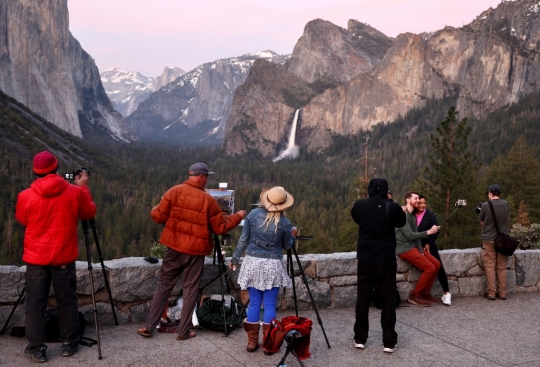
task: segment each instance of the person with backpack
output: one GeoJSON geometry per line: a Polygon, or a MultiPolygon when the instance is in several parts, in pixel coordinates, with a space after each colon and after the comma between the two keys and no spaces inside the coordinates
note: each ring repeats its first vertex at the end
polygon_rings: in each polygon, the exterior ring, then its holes
{"type": "MultiPolygon", "coordinates": [[[[263,336],[269,327],[272,319],[276,318],[276,304],[280,286],[291,287],[292,283],[283,261],[283,250],[288,250],[294,245],[297,231],[285,216],[283,212],[294,204],[294,197],[282,187],[277,186],[270,189],[264,189],[260,195],[260,207],[252,210],[245,219],[243,230],[230,263],[230,268],[235,269],[243,252],[246,252],[238,278],[238,283],[243,290],[248,289],[250,301],[244,326],[248,338],[247,351],[252,353],[259,348],[260,314],[261,305],[264,304],[263,330],[263,336]]],[[[274,354],[265,350],[265,355],[274,354]]]]}

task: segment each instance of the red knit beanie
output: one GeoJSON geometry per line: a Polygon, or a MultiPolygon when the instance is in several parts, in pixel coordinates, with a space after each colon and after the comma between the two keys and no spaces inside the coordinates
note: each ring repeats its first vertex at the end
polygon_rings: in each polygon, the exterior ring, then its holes
{"type": "Polygon", "coordinates": [[[34,156],[33,161],[33,170],[37,175],[41,175],[54,172],[58,166],[58,160],[54,155],[47,151],[42,151],[34,156]]]}

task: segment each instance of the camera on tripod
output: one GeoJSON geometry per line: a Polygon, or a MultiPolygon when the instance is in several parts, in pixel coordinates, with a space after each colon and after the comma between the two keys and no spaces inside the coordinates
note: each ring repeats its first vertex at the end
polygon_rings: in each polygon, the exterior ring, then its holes
{"type": "Polygon", "coordinates": [[[69,181],[72,181],[79,175],[83,172],[86,172],[89,177],[91,173],[90,172],[87,168],[82,167],[80,168],[79,168],[70,173],[66,173],[64,174],[64,178],[69,181]]]}

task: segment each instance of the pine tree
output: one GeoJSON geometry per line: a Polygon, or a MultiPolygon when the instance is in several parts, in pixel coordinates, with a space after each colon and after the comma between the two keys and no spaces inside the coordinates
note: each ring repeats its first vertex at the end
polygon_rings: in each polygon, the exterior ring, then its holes
{"type": "Polygon", "coordinates": [[[506,196],[512,196],[516,204],[523,201],[528,209],[530,221],[534,223],[540,223],[540,196],[538,193],[538,187],[540,187],[540,163],[535,157],[535,153],[524,137],[520,136],[515,140],[514,144],[506,155],[499,155],[492,163],[486,173],[483,181],[485,186],[495,183],[501,187],[502,195],[502,199],[506,196]]]}
{"type": "Polygon", "coordinates": [[[471,129],[467,124],[467,118],[457,119],[458,112],[455,107],[451,107],[448,111],[446,118],[440,123],[435,132],[430,135],[432,151],[429,153],[428,166],[425,171],[425,180],[420,180],[424,187],[423,191],[427,197],[433,211],[438,215],[439,221],[442,226],[439,240],[442,244],[442,248],[461,248],[475,246],[475,237],[478,231],[477,218],[468,211],[460,211],[458,207],[454,206],[458,199],[467,199],[470,203],[478,190],[475,178],[475,173],[479,167],[476,162],[470,150],[468,141],[471,129]],[[449,218],[445,222],[443,218],[449,218]]]}
{"type": "Polygon", "coordinates": [[[529,215],[525,202],[522,200],[519,207],[517,217],[515,221],[517,223],[523,226],[529,226],[531,223],[529,217],[529,215]]]}

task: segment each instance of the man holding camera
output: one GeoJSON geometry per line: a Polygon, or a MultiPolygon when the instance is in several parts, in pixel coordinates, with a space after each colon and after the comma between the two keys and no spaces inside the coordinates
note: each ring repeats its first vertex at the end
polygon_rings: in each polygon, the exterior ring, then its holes
{"type": "Polygon", "coordinates": [[[356,320],[354,326],[354,347],[364,349],[368,337],[369,325],[368,315],[374,286],[376,286],[383,302],[381,317],[381,324],[383,331],[383,338],[384,352],[391,353],[397,349],[397,335],[395,331],[396,315],[395,307],[396,285],[396,274],[397,268],[395,251],[396,245],[395,227],[402,227],[405,223],[405,214],[399,205],[388,199],[388,182],[382,178],[373,178],[368,185],[369,198],[356,201],[351,211],[351,216],[359,226],[359,233],[357,243],[357,285],[356,320]]]}
{"type": "Polygon", "coordinates": [[[440,262],[433,256],[428,251],[424,251],[420,240],[438,232],[440,226],[434,225],[427,231],[418,232],[416,221],[416,217],[412,214],[416,208],[419,197],[418,193],[414,192],[407,192],[404,197],[406,204],[404,208],[406,215],[406,224],[400,228],[396,228],[396,238],[397,244],[396,251],[396,255],[412,264],[415,267],[422,271],[422,273],[415,287],[412,291],[408,299],[408,303],[424,307],[429,307],[431,303],[437,303],[441,300],[432,296],[430,292],[440,267],[440,262]]]}
{"type": "MultiPolygon", "coordinates": [[[[487,291],[484,296],[489,300],[493,300],[497,297],[502,300],[506,300],[507,291],[506,282],[507,256],[497,252],[494,245],[494,241],[497,234],[489,203],[488,201],[481,204],[479,215],[479,220],[482,227],[482,235],[481,233],[482,245],[481,258],[483,259],[486,275],[487,287],[487,291]]],[[[489,186],[487,191],[488,199],[493,206],[500,233],[509,234],[508,226],[510,214],[510,207],[507,201],[500,199],[501,190],[498,185],[494,184],[489,186]]]]}
{"type": "Polygon", "coordinates": [[[37,154],[33,160],[33,171],[37,177],[30,187],[18,194],[15,217],[26,229],[24,237],[24,247],[22,260],[26,263],[26,299],[25,303],[26,335],[29,343],[24,351],[24,356],[37,363],[47,362],[45,339],[45,314],[50,286],[52,282],[57,303],[59,322],[63,351],[62,355],[66,357],[72,356],[78,349],[79,331],[78,306],[75,260],[78,256],[78,243],[77,228],[79,219],[88,220],[95,216],[96,208],[87,185],[89,178],[88,172],[84,171],[75,176],[73,185],[57,175],[58,159],[47,150],[37,154]]]}
{"type": "Polygon", "coordinates": [[[193,311],[195,306],[204,264],[205,256],[210,254],[213,249],[212,233],[217,234],[224,234],[239,224],[246,215],[244,209],[225,218],[217,201],[204,190],[209,176],[215,172],[209,172],[207,165],[201,163],[195,163],[188,170],[189,179],[179,185],[174,186],[163,195],[159,204],[151,210],[151,217],[157,223],[166,225],[159,241],[169,249],[164,254],[158,283],[146,322],[145,327],[138,329],[138,334],[149,338],[158,324],[169,297],[175,285],[185,271],[183,283],[183,304],[176,340],[185,340],[196,336],[195,331],[190,329],[193,311]]]}

